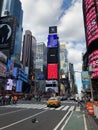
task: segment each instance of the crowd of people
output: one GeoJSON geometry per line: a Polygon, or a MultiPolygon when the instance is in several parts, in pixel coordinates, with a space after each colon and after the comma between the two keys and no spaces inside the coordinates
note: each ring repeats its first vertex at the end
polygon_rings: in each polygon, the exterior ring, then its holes
{"type": "Polygon", "coordinates": [[[0,95],[0,105],[7,105],[12,104],[16,104],[18,99],[17,96],[12,96],[6,95],[4,96],[0,95]]]}

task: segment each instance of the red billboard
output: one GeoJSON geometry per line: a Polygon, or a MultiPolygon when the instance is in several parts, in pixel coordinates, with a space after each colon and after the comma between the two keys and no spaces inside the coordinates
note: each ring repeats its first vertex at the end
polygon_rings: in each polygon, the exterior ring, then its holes
{"type": "Polygon", "coordinates": [[[48,80],[53,79],[58,79],[58,64],[54,63],[55,64],[48,64],[48,70],[47,73],[48,71],[47,78],[48,80]]]}
{"type": "Polygon", "coordinates": [[[97,19],[96,6],[94,5],[96,5],[94,0],[84,0],[83,7],[84,15],[85,29],[86,36],[87,40],[87,45],[90,45],[92,43],[97,39],[98,39],[98,28],[97,19]]]}

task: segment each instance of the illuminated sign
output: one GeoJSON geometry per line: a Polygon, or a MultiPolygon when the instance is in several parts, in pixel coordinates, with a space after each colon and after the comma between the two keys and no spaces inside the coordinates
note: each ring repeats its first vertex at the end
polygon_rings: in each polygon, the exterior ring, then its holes
{"type": "Polygon", "coordinates": [[[57,35],[48,35],[48,45],[46,46],[51,47],[57,47],[58,46],[58,42],[57,39],[58,39],[57,35]]]}
{"type": "Polygon", "coordinates": [[[92,43],[92,42],[98,38],[98,27],[97,22],[96,18],[97,20],[96,15],[95,7],[92,7],[88,13],[86,15],[86,27],[87,31],[86,29],[87,37],[87,39],[88,45],[92,43]]]}
{"type": "Polygon", "coordinates": [[[50,33],[54,34],[52,33],[57,33],[57,26],[52,26],[50,27],[49,28],[49,33],[52,34],[50,33]]]}
{"type": "Polygon", "coordinates": [[[48,48],[47,57],[47,63],[58,63],[58,48],[48,48]]]}
{"type": "Polygon", "coordinates": [[[86,12],[88,12],[88,11],[94,4],[94,0],[85,0],[85,4],[86,12]]]}
{"type": "Polygon", "coordinates": [[[90,54],[88,58],[89,65],[93,68],[93,71],[91,73],[91,78],[97,78],[98,76],[98,50],[94,50],[96,51],[92,51],[94,52],[90,54]]]}
{"type": "Polygon", "coordinates": [[[17,80],[16,88],[16,92],[22,92],[22,85],[23,81],[19,80],[17,80]]]}
{"type": "Polygon", "coordinates": [[[46,78],[51,79],[58,79],[58,64],[48,64],[48,77],[46,78]]]}
{"type": "Polygon", "coordinates": [[[16,33],[17,20],[16,17],[11,16],[7,16],[5,17],[1,17],[0,20],[0,49],[10,49],[11,50],[11,54],[13,54],[14,48],[15,39],[16,33]]]}

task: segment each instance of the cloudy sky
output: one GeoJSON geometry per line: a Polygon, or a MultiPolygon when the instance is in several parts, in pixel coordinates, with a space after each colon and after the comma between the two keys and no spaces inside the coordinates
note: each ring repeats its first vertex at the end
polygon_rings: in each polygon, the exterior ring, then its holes
{"type": "MultiPolygon", "coordinates": [[[[58,34],[60,42],[60,44],[66,44],[66,45],[68,52],[68,61],[74,64],[74,70],[76,71],[80,71],[81,73],[82,67],[82,53],[85,53],[86,49],[85,37],[84,28],[83,16],[82,7],[82,0],[28,0],[21,0],[22,4],[23,12],[24,10],[23,19],[23,27],[24,31],[27,30],[31,30],[32,34],[32,35],[36,37],[37,42],[43,42],[47,43],[47,38],[48,34],[49,26],[57,26],[58,28],[58,34]]],[[[77,80],[76,81],[77,84],[80,90],[81,87],[81,81],[80,77],[81,75],[80,73],[76,73],[75,75],[77,80]]]]}

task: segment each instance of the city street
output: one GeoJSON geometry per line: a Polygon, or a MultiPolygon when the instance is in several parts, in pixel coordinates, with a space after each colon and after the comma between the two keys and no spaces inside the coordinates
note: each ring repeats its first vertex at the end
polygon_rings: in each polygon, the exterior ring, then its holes
{"type": "MultiPolygon", "coordinates": [[[[45,101],[40,102],[26,101],[20,101],[15,105],[10,105],[0,106],[0,130],[20,130],[33,130],[31,129],[38,130],[64,130],[62,129],[67,130],[63,127],[65,127],[69,130],[68,127],[71,128],[72,124],[71,122],[69,126],[68,125],[68,121],[73,120],[71,119],[73,116],[71,115],[74,115],[74,121],[73,123],[75,123],[75,118],[76,112],[77,114],[78,120],[82,120],[83,126],[82,124],[82,129],[81,128],[81,124],[78,126],[80,127],[79,130],[84,130],[85,130],[84,122],[83,121],[82,114],[79,113],[80,110],[76,103],[73,101],[63,101],[60,107],[56,108],[47,108],[46,105],[45,101]],[[74,111],[74,114],[73,113],[74,111]]],[[[77,124],[73,124],[75,125],[77,124]]],[[[77,120],[76,121],[77,123],[77,120]]]]}

